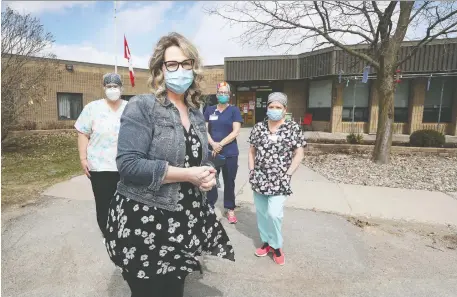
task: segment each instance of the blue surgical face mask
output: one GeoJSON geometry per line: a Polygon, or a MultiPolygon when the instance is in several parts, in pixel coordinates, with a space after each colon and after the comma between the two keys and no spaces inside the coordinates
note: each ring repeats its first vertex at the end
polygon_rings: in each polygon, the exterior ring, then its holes
{"type": "Polygon", "coordinates": [[[180,67],[178,70],[173,72],[165,71],[165,82],[168,89],[177,94],[184,94],[192,84],[194,79],[194,77],[193,70],[186,70],[180,67]]]}
{"type": "Polygon", "coordinates": [[[229,99],[229,95],[217,95],[218,102],[221,104],[225,104],[228,103],[229,99]]]}
{"type": "Polygon", "coordinates": [[[282,110],[274,109],[268,109],[267,114],[268,118],[273,121],[278,121],[282,119],[283,117],[283,112],[282,110]]]}

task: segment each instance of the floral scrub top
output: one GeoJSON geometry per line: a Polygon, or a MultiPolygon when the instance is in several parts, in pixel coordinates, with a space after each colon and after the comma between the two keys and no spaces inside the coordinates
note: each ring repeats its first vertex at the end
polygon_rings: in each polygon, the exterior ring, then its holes
{"type": "Polygon", "coordinates": [[[120,126],[120,119],[127,103],[127,101],[121,99],[121,104],[117,110],[113,111],[108,104],[105,99],[99,99],[86,105],[78,118],[74,126],[80,132],[90,136],[87,151],[87,158],[89,167],[91,171],[118,171],[116,163],[117,147],[118,137],[120,126]]]}
{"type": "Polygon", "coordinates": [[[254,169],[250,174],[249,180],[253,190],[258,193],[265,195],[288,195],[292,194],[290,183],[290,176],[285,174],[291,165],[295,149],[306,145],[303,132],[298,124],[294,121],[286,120],[273,135],[268,128],[268,121],[258,122],[251,131],[249,139],[249,143],[256,148],[255,162],[254,169]]]}

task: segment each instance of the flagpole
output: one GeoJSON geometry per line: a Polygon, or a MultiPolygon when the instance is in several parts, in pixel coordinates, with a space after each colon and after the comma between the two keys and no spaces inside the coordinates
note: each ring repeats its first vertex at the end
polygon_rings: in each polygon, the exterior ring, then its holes
{"type": "Polygon", "coordinates": [[[114,30],[115,42],[114,46],[115,54],[115,73],[117,73],[117,40],[117,27],[116,10],[116,1],[114,1],[114,30]]]}

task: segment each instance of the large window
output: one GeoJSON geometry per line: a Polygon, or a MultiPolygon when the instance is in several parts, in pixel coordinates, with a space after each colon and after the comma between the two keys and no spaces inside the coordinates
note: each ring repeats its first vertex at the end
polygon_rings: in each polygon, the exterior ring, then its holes
{"type": "Polygon", "coordinates": [[[83,107],[83,95],[79,93],[57,93],[58,117],[59,120],[76,120],[81,112],[83,107]]]}
{"type": "Polygon", "coordinates": [[[406,79],[399,83],[396,87],[394,98],[394,122],[401,123],[407,123],[409,116],[409,104],[410,84],[410,80],[406,79]]]}
{"type": "Polygon", "coordinates": [[[321,81],[314,81],[310,82],[309,92],[309,96],[307,109],[307,113],[311,113],[313,116],[313,121],[330,121],[331,114],[332,96],[332,80],[323,80],[321,81]]]}
{"type": "Polygon", "coordinates": [[[121,95],[121,99],[128,101],[136,95],[121,95]]]}
{"type": "Polygon", "coordinates": [[[450,78],[432,78],[429,89],[430,90],[426,91],[425,98],[423,116],[423,123],[435,123],[439,121],[442,122],[452,122],[452,104],[453,92],[452,90],[455,86],[455,82],[452,82],[450,78]],[[440,101],[441,103],[441,116],[439,119],[440,107],[440,101]],[[443,88],[442,101],[441,98],[441,92],[443,88]]]}
{"type": "Polygon", "coordinates": [[[350,81],[347,87],[344,87],[343,94],[343,105],[342,120],[351,122],[353,118],[355,122],[368,122],[369,114],[369,87],[368,83],[364,83],[357,81],[350,81]]]}

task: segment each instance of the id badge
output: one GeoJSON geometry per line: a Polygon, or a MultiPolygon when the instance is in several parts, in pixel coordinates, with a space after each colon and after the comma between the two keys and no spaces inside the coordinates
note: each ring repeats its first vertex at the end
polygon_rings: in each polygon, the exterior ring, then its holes
{"type": "Polygon", "coordinates": [[[210,121],[214,121],[218,120],[218,116],[214,114],[212,115],[210,115],[209,119],[210,121]]]}
{"type": "Polygon", "coordinates": [[[272,143],[277,143],[278,139],[278,135],[269,135],[268,137],[270,141],[274,142],[272,143]]]}

